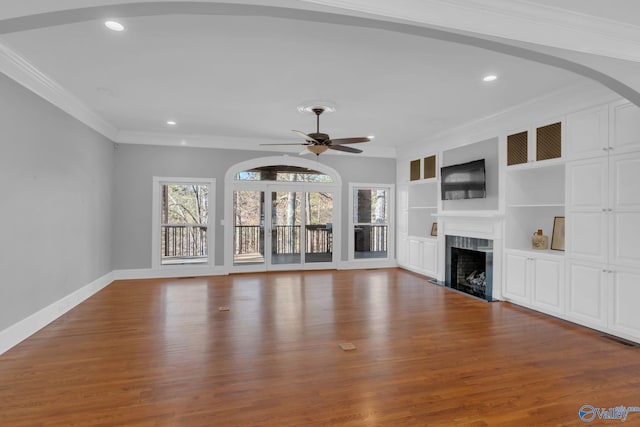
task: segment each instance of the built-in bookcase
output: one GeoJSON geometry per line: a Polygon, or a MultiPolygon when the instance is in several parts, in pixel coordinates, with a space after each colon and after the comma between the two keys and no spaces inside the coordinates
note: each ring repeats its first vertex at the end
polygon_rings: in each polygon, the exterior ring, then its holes
{"type": "MultiPolygon", "coordinates": [[[[531,250],[531,237],[538,229],[542,229],[544,234],[549,236],[549,243],[551,241],[555,217],[565,217],[565,164],[552,164],[554,165],[514,169],[507,169],[506,204],[506,220],[505,245],[506,249],[531,250]]],[[[561,250],[551,252],[562,254],[561,250]]]]}

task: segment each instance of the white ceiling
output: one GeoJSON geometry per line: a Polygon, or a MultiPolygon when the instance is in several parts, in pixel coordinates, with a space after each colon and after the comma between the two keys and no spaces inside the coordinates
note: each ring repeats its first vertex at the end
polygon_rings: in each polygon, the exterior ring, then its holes
{"type": "MultiPolygon", "coordinates": [[[[368,155],[392,155],[402,146],[574,84],[584,84],[586,79],[568,71],[475,47],[385,30],[277,17],[169,14],[121,18],[126,30],[121,33],[110,32],[98,19],[2,34],[0,42],[81,101],[86,106],[118,131],[120,142],[151,142],[249,149],[262,149],[260,142],[300,142],[289,130],[315,131],[315,120],[311,115],[297,111],[298,105],[326,101],[336,104],[337,112],[321,116],[321,130],[337,137],[376,135],[374,142],[360,145],[368,155]],[[489,85],[481,80],[487,73],[496,73],[500,78],[489,85]],[[165,124],[170,119],[179,123],[173,128],[165,124]]],[[[299,152],[299,147],[281,147],[272,150],[299,152]]]]}

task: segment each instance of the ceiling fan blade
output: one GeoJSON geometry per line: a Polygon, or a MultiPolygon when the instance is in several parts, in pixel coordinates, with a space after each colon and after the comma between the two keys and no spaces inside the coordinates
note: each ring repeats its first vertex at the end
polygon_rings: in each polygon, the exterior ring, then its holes
{"type": "Polygon", "coordinates": [[[292,132],[293,132],[304,138],[305,140],[310,141],[315,143],[319,143],[320,142],[311,137],[303,132],[296,130],[292,130],[292,132]]]}
{"type": "Polygon", "coordinates": [[[308,143],[261,143],[260,146],[272,146],[291,145],[304,145],[302,146],[311,145],[308,143]]]}
{"type": "Polygon", "coordinates": [[[362,153],[363,151],[359,149],[354,148],[340,145],[329,145],[328,148],[330,149],[351,153],[362,153]]]}
{"type": "Polygon", "coordinates": [[[343,138],[331,139],[330,142],[332,145],[336,145],[349,144],[367,142],[371,141],[372,140],[368,137],[354,137],[350,138],[343,138]]]}

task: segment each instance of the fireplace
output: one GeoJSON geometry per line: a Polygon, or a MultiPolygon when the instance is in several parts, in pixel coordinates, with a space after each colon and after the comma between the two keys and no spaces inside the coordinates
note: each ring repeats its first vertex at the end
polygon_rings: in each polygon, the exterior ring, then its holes
{"type": "Polygon", "coordinates": [[[446,235],[446,269],[445,286],[488,301],[492,301],[493,263],[493,244],[491,240],[468,237],[446,235]]]}

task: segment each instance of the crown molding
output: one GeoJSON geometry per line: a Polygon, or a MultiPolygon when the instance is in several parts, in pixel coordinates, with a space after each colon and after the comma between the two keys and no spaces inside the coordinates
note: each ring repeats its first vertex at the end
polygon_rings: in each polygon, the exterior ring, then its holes
{"type": "Polygon", "coordinates": [[[117,134],[118,130],[88,107],[80,100],[47,75],[43,73],[22,56],[5,44],[0,43],[0,71],[23,86],[67,113],[109,139],[113,140],[117,134]]]}
{"type": "MultiPolygon", "coordinates": [[[[288,143],[293,140],[233,137],[213,135],[195,135],[133,131],[119,131],[113,140],[117,143],[124,144],[153,145],[161,146],[223,149],[258,151],[265,152],[290,153],[297,154],[304,151],[303,145],[281,146],[263,146],[259,144],[271,144],[288,143]]],[[[396,148],[388,146],[378,146],[374,142],[357,147],[363,150],[362,156],[373,157],[396,158],[396,148]]],[[[329,150],[322,155],[344,155],[346,154],[333,150],[329,150]]]]}
{"type": "Polygon", "coordinates": [[[357,13],[362,13],[407,22],[497,37],[633,61],[640,62],[640,27],[625,23],[560,8],[522,0],[398,0],[391,2],[384,0],[299,0],[305,2],[328,6],[357,13]]]}

